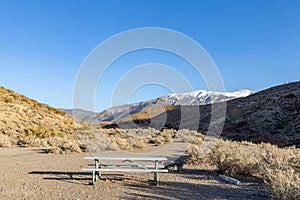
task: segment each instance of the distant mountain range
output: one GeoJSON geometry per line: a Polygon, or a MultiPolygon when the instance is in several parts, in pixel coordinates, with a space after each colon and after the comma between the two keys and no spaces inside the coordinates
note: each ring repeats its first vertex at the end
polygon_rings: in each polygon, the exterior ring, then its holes
{"type": "Polygon", "coordinates": [[[174,106],[189,106],[204,105],[218,103],[234,99],[236,98],[245,97],[253,93],[249,90],[241,90],[233,92],[215,92],[203,90],[198,90],[196,91],[188,92],[186,93],[172,94],[147,101],[119,106],[113,107],[105,110],[99,113],[90,112],[78,109],[61,109],[64,111],[78,119],[94,122],[102,122],[125,121],[133,119],[142,117],[146,118],[153,117],[170,109],[174,106]]]}
{"type": "MultiPolygon", "coordinates": [[[[226,102],[226,111],[225,122],[221,136],[229,139],[242,141],[243,140],[251,141],[256,143],[263,142],[270,142],[279,146],[288,146],[295,145],[300,149],[300,82],[295,82],[274,87],[255,93],[243,98],[236,98],[226,102]]],[[[205,134],[208,130],[210,123],[218,124],[220,120],[218,118],[211,122],[211,115],[218,116],[219,108],[223,107],[225,102],[213,104],[216,109],[212,110],[212,104],[196,106],[194,105],[190,106],[174,106],[165,112],[149,118],[142,117],[133,119],[134,123],[127,121],[120,121],[108,125],[105,127],[115,127],[130,128],[134,124],[143,127],[152,127],[157,128],[162,125],[160,123],[162,120],[167,128],[179,129],[182,121],[182,111],[199,111],[200,115],[198,126],[193,128],[191,126],[186,128],[194,129],[205,134]]],[[[192,115],[185,115],[184,119],[186,122],[193,121],[194,116],[192,115]]]]}

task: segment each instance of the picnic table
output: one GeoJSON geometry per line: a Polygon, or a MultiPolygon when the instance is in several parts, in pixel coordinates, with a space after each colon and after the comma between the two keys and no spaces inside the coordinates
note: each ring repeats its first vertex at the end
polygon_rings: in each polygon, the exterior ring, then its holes
{"type": "Polygon", "coordinates": [[[154,176],[154,181],[157,186],[159,182],[159,172],[169,172],[161,162],[169,160],[165,157],[155,156],[97,156],[91,155],[89,156],[85,156],[84,159],[89,160],[94,160],[94,164],[89,164],[87,168],[82,168],[82,170],[87,171],[92,171],[92,183],[95,184],[99,180],[101,176],[101,172],[109,172],[113,171],[120,172],[153,172],[154,176]],[[121,161],[121,163],[117,163],[111,164],[106,161],[121,161]],[[151,163],[146,165],[140,162],[144,162],[151,163]]]}

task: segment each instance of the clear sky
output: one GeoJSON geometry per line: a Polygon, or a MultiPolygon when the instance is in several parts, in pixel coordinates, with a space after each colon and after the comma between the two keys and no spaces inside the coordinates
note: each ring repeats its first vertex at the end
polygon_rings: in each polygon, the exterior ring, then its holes
{"type": "MultiPolygon", "coordinates": [[[[52,0],[0,0],[0,85],[25,95],[31,98],[54,107],[63,108],[72,108],[72,100],[74,83],[80,66],[88,54],[100,43],[113,35],[133,28],[150,27],[161,27],[175,30],[187,35],[195,40],[205,48],[216,64],[222,76],[226,91],[248,89],[256,91],[287,82],[299,80],[300,70],[300,0],[254,0],[248,1],[218,0],[196,1],[173,0],[122,0],[118,1],[52,0]]],[[[111,95],[115,85],[122,74],[138,65],[152,62],[165,64],[174,68],[187,77],[194,89],[206,89],[205,85],[202,80],[193,75],[193,70],[181,59],[166,52],[151,50],[145,50],[127,55],[116,61],[99,83],[100,90],[95,93],[95,110],[100,111],[111,106],[111,95]]],[[[148,85],[137,90],[129,101],[133,102],[151,99],[170,93],[170,89],[155,85],[148,85]]]]}

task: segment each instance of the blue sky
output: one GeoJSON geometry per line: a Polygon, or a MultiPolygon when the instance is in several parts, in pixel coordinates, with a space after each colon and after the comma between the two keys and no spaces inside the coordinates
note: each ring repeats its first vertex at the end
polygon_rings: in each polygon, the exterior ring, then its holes
{"type": "MultiPolygon", "coordinates": [[[[168,0],[161,1],[131,0],[114,1],[54,0],[29,0],[25,1],[5,0],[0,0],[0,85],[39,101],[55,107],[72,108],[73,89],[77,74],[84,59],[98,44],[115,34],[134,28],[149,27],[161,27],[175,30],[187,35],[195,40],[205,48],[216,64],[222,76],[226,91],[248,89],[256,91],[287,82],[299,80],[300,70],[300,0],[253,0],[249,1],[217,0],[198,1],[168,0]]],[[[207,89],[201,77],[196,77],[192,68],[183,60],[166,52],[151,50],[144,50],[126,55],[114,62],[104,78],[99,82],[98,89],[95,94],[95,110],[100,111],[111,106],[111,97],[113,89],[121,75],[138,65],[154,62],[164,64],[173,67],[187,78],[195,90],[202,89],[207,89]]],[[[150,99],[170,93],[168,88],[153,84],[143,87],[135,92],[129,102],[133,102],[150,99]]]]}

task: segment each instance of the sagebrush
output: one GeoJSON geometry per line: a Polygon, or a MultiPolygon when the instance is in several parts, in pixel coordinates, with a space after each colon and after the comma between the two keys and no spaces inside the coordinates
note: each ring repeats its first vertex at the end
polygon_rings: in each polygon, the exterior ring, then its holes
{"type": "Polygon", "coordinates": [[[273,198],[276,199],[300,199],[300,150],[294,147],[286,148],[278,148],[278,147],[267,143],[255,144],[248,142],[241,142],[227,141],[219,139],[213,150],[203,158],[199,158],[199,153],[203,142],[194,142],[190,149],[187,151],[191,156],[189,162],[197,165],[205,163],[210,163],[211,165],[215,165],[220,172],[233,177],[240,178],[244,176],[251,176],[261,178],[269,189],[273,198]]]}

